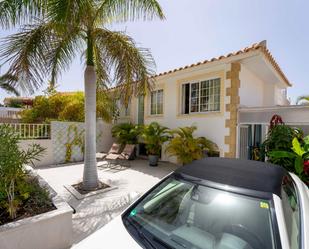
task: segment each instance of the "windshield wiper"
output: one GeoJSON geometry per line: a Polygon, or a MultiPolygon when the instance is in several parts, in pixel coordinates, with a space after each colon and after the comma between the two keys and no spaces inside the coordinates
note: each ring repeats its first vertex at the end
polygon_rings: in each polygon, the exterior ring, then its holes
{"type": "Polygon", "coordinates": [[[141,239],[148,244],[151,248],[156,249],[156,248],[152,241],[148,238],[145,235],[135,223],[134,225],[134,222],[129,220],[129,219],[126,218],[125,221],[134,228],[138,235],[140,239],[141,239]]]}

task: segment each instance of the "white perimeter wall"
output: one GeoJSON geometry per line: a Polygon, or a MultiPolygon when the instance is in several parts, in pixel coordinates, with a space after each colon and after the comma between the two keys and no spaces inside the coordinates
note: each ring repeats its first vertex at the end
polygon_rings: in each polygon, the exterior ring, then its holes
{"type": "MultiPolygon", "coordinates": [[[[53,165],[54,164],[63,163],[63,158],[65,154],[65,146],[59,146],[59,142],[60,138],[67,138],[67,129],[63,129],[66,130],[61,132],[64,134],[59,135],[59,131],[60,130],[56,131],[52,128],[51,139],[38,139],[20,140],[19,145],[20,150],[26,150],[33,144],[38,144],[44,148],[45,148],[45,152],[42,156],[40,161],[34,161],[34,167],[53,165]],[[60,148],[62,151],[59,152],[60,148]],[[54,142],[57,141],[57,143],[54,142]]],[[[108,151],[114,141],[111,134],[111,129],[113,125],[102,121],[103,120],[97,120],[97,152],[108,151]]],[[[82,123],[68,122],[60,122],[56,121],[57,125],[61,124],[68,128],[71,124],[80,125],[82,123]]],[[[74,158],[74,153],[80,154],[78,150],[76,153],[72,151],[72,157],[73,161],[78,161],[82,160],[82,156],[74,158]],[[74,160],[77,158],[79,160],[74,160]]],[[[72,150],[78,149],[73,146],[72,150]]],[[[62,143],[65,144],[65,141],[62,143]]],[[[55,125],[52,126],[55,127],[55,125]]]]}
{"type": "Polygon", "coordinates": [[[38,144],[44,148],[45,148],[45,151],[43,155],[42,156],[40,161],[34,161],[34,165],[37,167],[39,166],[43,166],[50,165],[54,163],[53,151],[52,140],[50,139],[33,139],[31,140],[20,140],[19,144],[19,148],[22,150],[26,150],[31,146],[34,144],[38,144]]]}
{"type": "Polygon", "coordinates": [[[115,141],[113,137],[112,138],[111,130],[113,126],[113,124],[104,122],[105,121],[99,120],[97,123],[97,152],[108,152],[111,147],[112,143],[115,141]]]}

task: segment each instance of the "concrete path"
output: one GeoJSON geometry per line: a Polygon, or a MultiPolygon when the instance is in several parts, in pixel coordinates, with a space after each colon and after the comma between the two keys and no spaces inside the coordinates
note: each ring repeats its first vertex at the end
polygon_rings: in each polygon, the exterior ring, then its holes
{"type": "Polygon", "coordinates": [[[130,168],[118,167],[118,169],[109,169],[105,167],[105,162],[98,162],[98,172],[100,180],[118,188],[116,189],[80,200],[78,200],[63,186],[74,184],[82,180],[83,168],[83,164],[60,165],[37,168],[37,173],[43,177],[51,186],[54,190],[62,196],[77,212],[73,215],[73,238],[74,244],[80,241],[92,233],[106,224],[112,219],[118,215],[131,203],[139,196],[150,188],[162,178],[177,168],[174,164],[164,162],[160,162],[158,167],[152,167],[148,166],[148,161],[144,160],[133,160],[130,168]]]}

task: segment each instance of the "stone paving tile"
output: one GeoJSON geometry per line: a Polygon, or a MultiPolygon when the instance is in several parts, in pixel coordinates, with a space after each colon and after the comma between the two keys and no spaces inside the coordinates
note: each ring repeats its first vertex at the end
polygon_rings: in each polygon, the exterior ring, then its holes
{"type": "Polygon", "coordinates": [[[61,195],[77,212],[73,215],[73,238],[74,244],[80,241],[92,233],[106,224],[119,214],[138,197],[164,177],[177,168],[179,166],[165,162],[160,162],[157,168],[148,166],[148,161],[144,160],[133,160],[130,168],[118,167],[114,169],[105,168],[105,161],[98,162],[98,174],[101,181],[106,182],[118,188],[101,194],[88,197],[79,201],[63,186],[75,184],[82,179],[83,169],[83,164],[57,165],[53,165],[45,167],[37,168],[37,173],[45,179],[57,193],[61,195]]]}

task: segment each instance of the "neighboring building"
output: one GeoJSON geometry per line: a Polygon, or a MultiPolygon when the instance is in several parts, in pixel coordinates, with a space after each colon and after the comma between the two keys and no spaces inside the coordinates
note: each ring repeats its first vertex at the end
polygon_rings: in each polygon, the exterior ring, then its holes
{"type": "Polygon", "coordinates": [[[4,99],[4,107],[0,107],[0,123],[20,123],[21,121],[20,113],[23,109],[28,108],[30,108],[33,104],[33,98],[27,97],[8,97],[4,99]]]}
{"type": "MultiPolygon", "coordinates": [[[[291,107],[287,96],[287,88],[292,86],[266,47],[266,40],[236,52],[159,74],[154,76],[155,84],[153,91],[137,98],[132,98],[128,109],[120,113],[120,122],[149,123],[156,121],[165,126],[171,128],[194,125],[198,127],[196,136],[204,136],[215,142],[220,150],[220,156],[229,157],[239,157],[246,158],[250,157],[250,149],[264,140],[267,130],[267,126],[272,115],[280,112],[284,120],[286,115],[291,119],[291,114],[293,115],[291,123],[309,125],[309,108],[303,106],[291,107]],[[298,112],[306,113],[308,120],[304,120],[300,114],[295,115],[296,108],[298,112]]],[[[163,148],[162,160],[172,160],[165,154],[163,148]]]]}
{"type": "Polygon", "coordinates": [[[24,108],[28,108],[32,107],[34,99],[35,98],[29,97],[6,97],[3,102],[5,107],[11,107],[24,108]]]}
{"type": "Polygon", "coordinates": [[[22,108],[4,107],[0,107],[0,123],[19,123],[20,121],[20,116],[19,114],[22,109],[22,108]]]}

